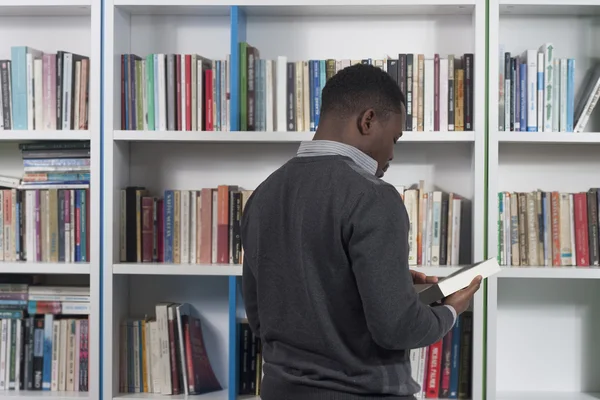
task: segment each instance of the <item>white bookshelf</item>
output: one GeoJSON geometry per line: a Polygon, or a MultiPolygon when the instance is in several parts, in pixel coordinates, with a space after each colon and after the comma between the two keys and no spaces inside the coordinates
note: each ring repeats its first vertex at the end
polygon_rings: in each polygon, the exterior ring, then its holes
{"type": "MultiPolygon", "coordinates": [[[[207,341],[209,357],[224,391],[198,397],[202,399],[234,400],[237,396],[231,390],[230,372],[233,347],[229,339],[231,322],[243,315],[243,305],[232,312],[228,304],[241,274],[241,266],[119,263],[120,189],[130,185],[145,186],[153,196],[162,196],[165,189],[196,189],[234,183],[251,190],[295,154],[300,141],[312,139],[312,132],[229,132],[121,131],[120,108],[120,54],[133,53],[143,57],[151,53],[192,53],[223,60],[232,47],[230,6],[240,6],[240,12],[246,19],[246,41],[260,50],[261,58],[272,59],[285,54],[289,61],[331,58],[394,58],[399,53],[422,53],[428,56],[474,53],[474,132],[406,132],[397,147],[394,160],[384,179],[395,185],[413,185],[425,179],[426,190],[438,189],[458,194],[467,200],[462,239],[465,246],[460,262],[483,259],[484,252],[485,182],[485,2],[478,0],[387,0],[263,1],[197,0],[105,0],[104,131],[104,278],[103,327],[104,348],[103,389],[105,398],[154,398],[158,395],[119,393],[120,323],[126,318],[153,315],[155,303],[162,301],[189,302],[212,329],[207,341]]],[[[473,399],[483,399],[484,297],[482,289],[474,301],[473,363],[473,399]]],[[[455,271],[453,267],[415,267],[429,274],[442,276],[455,271]]],[[[241,302],[237,288],[233,294],[241,302]]]]}
{"type": "MultiPolygon", "coordinates": [[[[0,34],[4,39],[0,44],[0,59],[11,59],[10,46],[26,45],[51,54],[61,50],[89,56],[90,65],[88,131],[0,130],[0,173],[19,178],[24,172],[18,144],[24,142],[74,140],[87,140],[91,142],[90,249],[90,263],[46,263],[24,262],[0,262],[0,274],[27,274],[44,275],[46,282],[56,285],[65,284],[89,284],[91,297],[90,332],[99,332],[100,328],[100,178],[100,66],[101,44],[100,28],[101,14],[100,0],[0,0],[0,34]]],[[[0,399],[99,399],[100,336],[92,333],[89,344],[89,392],[56,392],[0,391],[0,399]]]]}
{"type": "MultiPolygon", "coordinates": [[[[498,276],[488,280],[487,301],[487,400],[548,399],[573,399],[578,400],[598,398],[599,382],[590,372],[598,369],[599,348],[592,332],[597,330],[600,269],[585,267],[506,267],[498,276]]],[[[555,57],[567,57],[576,59],[575,97],[577,101],[583,78],[600,50],[593,37],[599,33],[597,25],[600,12],[600,2],[591,0],[490,0],[489,21],[489,76],[488,231],[488,257],[497,256],[498,191],[529,192],[539,189],[546,191],[579,192],[600,186],[600,178],[597,172],[600,165],[600,126],[597,112],[593,113],[585,133],[551,132],[498,132],[498,74],[500,65],[499,44],[514,55],[550,42],[554,44],[555,57]]]]}

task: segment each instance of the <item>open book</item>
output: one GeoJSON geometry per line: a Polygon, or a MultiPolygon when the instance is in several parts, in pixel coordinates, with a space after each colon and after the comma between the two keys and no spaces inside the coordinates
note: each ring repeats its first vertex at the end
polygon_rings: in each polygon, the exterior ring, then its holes
{"type": "Polygon", "coordinates": [[[466,266],[443,278],[440,278],[436,284],[419,284],[414,286],[422,302],[429,305],[435,303],[456,292],[467,287],[476,276],[481,276],[485,279],[497,273],[501,270],[496,259],[492,258],[472,265],[466,266]]]}

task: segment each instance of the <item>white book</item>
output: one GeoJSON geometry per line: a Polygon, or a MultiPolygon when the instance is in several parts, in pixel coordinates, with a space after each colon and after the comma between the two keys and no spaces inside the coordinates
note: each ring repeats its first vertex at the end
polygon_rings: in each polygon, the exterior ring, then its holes
{"type": "Polygon", "coordinates": [[[527,91],[526,89],[527,97],[527,131],[537,131],[537,50],[527,50],[522,57],[527,66],[527,91]]]}
{"type": "Polygon", "coordinates": [[[544,86],[543,105],[543,132],[552,132],[553,126],[553,114],[554,73],[555,75],[554,66],[554,47],[552,43],[547,43],[541,46],[539,50],[543,57],[544,86]]]}
{"type": "Polygon", "coordinates": [[[287,72],[287,57],[283,56],[278,56],[276,64],[276,72],[275,83],[276,87],[275,104],[276,124],[275,129],[280,132],[287,131],[286,116],[286,112],[287,72]]]}
{"type": "Polygon", "coordinates": [[[156,130],[162,131],[166,131],[167,125],[166,93],[166,87],[165,54],[158,54],[158,98],[159,120],[159,124],[156,130]]]}
{"type": "Polygon", "coordinates": [[[440,73],[439,80],[440,84],[439,91],[439,111],[440,131],[448,131],[448,59],[440,59],[440,73]]]}
{"type": "Polygon", "coordinates": [[[545,91],[544,64],[544,53],[537,53],[537,132],[544,132],[544,114],[545,100],[544,95],[545,91]]]}
{"type": "Polygon", "coordinates": [[[167,309],[169,305],[168,303],[162,303],[155,306],[158,329],[160,353],[160,362],[161,366],[160,371],[160,393],[167,395],[172,394],[171,374],[170,355],[169,326],[168,328],[168,314],[167,309]]]}
{"type": "Polygon", "coordinates": [[[152,372],[151,371],[152,383],[152,392],[156,394],[161,394],[161,378],[162,376],[160,372],[160,340],[157,321],[150,321],[148,324],[150,325],[151,337],[151,343],[150,350],[152,362],[151,366],[152,372]]]}
{"type": "Polygon", "coordinates": [[[43,113],[44,109],[43,104],[43,64],[42,59],[34,59],[34,101],[33,105],[34,115],[34,129],[39,130],[43,130],[43,113]]]}
{"type": "Polygon", "coordinates": [[[190,220],[190,241],[189,262],[196,265],[197,259],[197,230],[198,224],[197,207],[196,207],[198,195],[198,191],[190,191],[190,211],[191,215],[190,220]]]}
{"type": "MultiPolygon", "coordinates": [[[[74,391],[76,387],[75,386],[75,334],[76,324],[74,319],[70,319],[72,320],[67,320],[67,345],[66,368],[66,391],[74,391]]],[[[77,377],[77,382],[79,382],[79,377],[77,377]]],[[[80,360],[77,360],[78,365],[80,360]]]]}
{"type": "Polygon", "coordinates": [[[552,132],[560,132],[560,83],[561,79],[560,68],[560,59],[554,57],[553,62],[553,69],[552,104],[553,111],[552,118],[552,132]]]}
{"type": "Polygon", "coordinates": [[[425,240],[425,248],[426,256],[422,259],[426,261],[426,265],[431,265],[432,259],[432,253],[433,231],[433,192],[429,192],[427,199],[426,216],[427,231],[426,229],[427,234],[425,240]]]}
{"type": "Polygon", "coordinates": [[[203,129],[204,122],[203,117],[204,103],[203,98],[204,100],[204,90],[203,85],[204,75],[203,62],[199,59],[196,64],[197,75],[198,77],[196,84],[197,89],[196,90],[198,98],[197,101],[197,130],[200,131],[203,129]]]}
{"type": "Polygon", "coordinates": [[[413,54],[413,71],[412,78],[413,76],[412,107],[412,125],[413,131],[418,131],[418,123],[419,89],[419,67],[418,54],[413,54]]]}
{"type": "Polygon", "coordinates": [[[416,266],[418,261],[417,253],[418,249],[417,248],[418,220],[419,211],[418,206],[419,199],[418,190],[414,189],[404,191],[404,200],[409,220],[409,235],[408,239],[409,249],[409,265],[416,266]]]}
{"type": "Polygon", "coordinates": [[[441,213],[442,203],[442,191],[433,191],[432,218],[432,225],[431,261],[431,265],[436,266],[440,266],[440,256],[441,222],[442,217],[441,213]]]}
{"type": "Polygon", "coordinates": [[[33,54],[27,52],[26,57],[26,63],[27,94],[27,114],[28,130],[34,130],[34,121],[35,117],[34,108],[34,73],[34,59],[33,54]]]}
{"type": "Polygon", "coordinates": [[[499,264],[495,258],[490,259],[464,267],[447,276],[439,279],[436,284],[424,284],[414,285],[417,291],[420,299],[424,304],[432,304],[442,300],[452,294],[469,286],[469,285],[475,277],[480,276],[485,279],[494,275],[501,271],[499,264]]]}
{"type": "Polygon", "coordinates": [[[0,390],[4,390],[7,389],[6,382],[6,362],[7,346],[8,328],[8,324],[9,320],[3,319],[1,321],[0,352],[0,390]]]}
{"type": "Polygon", "coordinates": [[[430,132],[434,131],[434,118],[435,114],[434,95],[434,59],[425,59],[424,62],[424,123],[423,130],[426,132],[430,132]]]}
{"type": "Polygon", "coordinates": [[[266,65],[265,78],[266,82],[265,87],[266,126],[265,128],[267,132],[274,132],[274,96],[275,84],[273,66],[273,60],[266,60],[266,65]]]}
{"type": "MultiPolygon", "coordinates": [[[[512,101],[511,78],[511,74],[506,74],[504,77],[504,108],[503,106],[504,114],[504,131],[510,131],[511,127],[512,118],[510,113],[512,101]]],[[[506,72],[505,57],[503,54],[502,59],[503,61],[502,68],[505,74],[506,72]]]]}
{"type": "Polygon", "coordinates": [[[453,220],[452,225],[453,229],[452,236],[452,252],[451,265],[455,266],[459,264],[460,240],[461,218],[462,199],[454,197],[452,206],[453,208],[452,215],[453,213],[453,220]]]}
{"type": "Polygon", "coordinates": [[[180,260],[180,264],[189,264],[190,260],[190,245],[190,192],[182,189],[181,194],[181,205],[180,232],[181,249],[180,260]]]}
{"type": "Polygon", "coordinates": [[[80,123],[79,122],[79,114],[80,94],[81,72],[81,61],[75,61],[75,82],[74,86],[72,90],[74,95],[72,100],[74,104],[73,111],[73,125],[72,129],[79,130],[80,123]]]}
{"type": "Polygon", "coordinates": [[[498,68],[499,79],[499,83],[498,90],[499,88],[498,111],[499,119],[498,123],[499,131],[505,131],[505,102],[504,98],[505,94],[505,86],[506,84],[504,74],[505,65],[504,64],[505,60],[505,56],[504,45],[500,43],[499,50],[499,54],[498,59],[499,63],[498,68]]]}
{"type": "Polygon", "coordinates": [[[185,54],[181,54],[180,73],[181,77],[180,88],[180,93],[181,115],[181,130],[186,132],[187,128],[187,123],[186,125],[187,117],[186,91],[187,84],[186,81],[186,73],[185,69],[186,63],[185,58],[186,58],[185,54]]]}
{"type": "Polygon", "coordinates": [[[417,382],[422,386],[422,390],[417,393],[419,398],[425,398],[425,387],[426,389],[425,380],[425,376],[427,367],[427,363],[429,352],[429,347],[420,348],[419,357],[419,363],[418,378],[417,382]]]}
{"type": "Polygon", "coordinates": [[[3,97],[0,88],[0,130],[4,130],[4,122],[3,105],[3,97]]]}
{"type": "Polygon", "coordinates": [[[568,75],[567,59],[563,57],[560,61],[560,111],[559,128],[560,132],[567,132],[567,97],[568,75]]]}

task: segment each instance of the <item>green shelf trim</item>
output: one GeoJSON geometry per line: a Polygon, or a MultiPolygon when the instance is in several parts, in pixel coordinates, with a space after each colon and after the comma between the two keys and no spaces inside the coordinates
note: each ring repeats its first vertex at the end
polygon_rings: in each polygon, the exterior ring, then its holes
{"type": "MultiPolygon", "coordinates": [[[[484,160],[485,169],[484,178],[484,237],[484,259],[488,259],[488,231],[489,183],[489,87],[490,83],[489,74],[489,59],[490,53],[489,49],[490,45],[489,28],[490,0],[486,0],[485,9],[485,100],[484,104],[485,114],[485,122],[484,126],[485,136],[484,140],[485,145],[484,160]]],[[[483,286],[484,303],[483,308],[483,350],[482,399],[487,400],[487,344],[488,302],[487,298],[488,290],[488,283],[486,279],[483,286]]]]}

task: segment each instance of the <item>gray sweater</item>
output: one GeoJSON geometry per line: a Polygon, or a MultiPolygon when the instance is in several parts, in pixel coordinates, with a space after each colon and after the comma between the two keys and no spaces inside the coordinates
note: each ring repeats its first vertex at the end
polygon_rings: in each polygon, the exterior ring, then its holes
{"type": "Polygon", "coordinates": [[[411,378],[409,350],[430,345],[441,339],[451,328],[456,317],[450,307],[429,307],[420,303],[414,289],[408,265],[408,216],[400,196],[394,187],[377,178],[364,165],[365,160],[343,151],[343,147],[335,146],[319,155],[307,154],[312,144],[274,173],[254,191],[246,206],[242,222],[242,241],[245,252],[243,270],[243,296],[251,329],[261,338],[265,375],[261,388],[262,400],[285,400],[413,398],[420,386],[411,378]]]}

